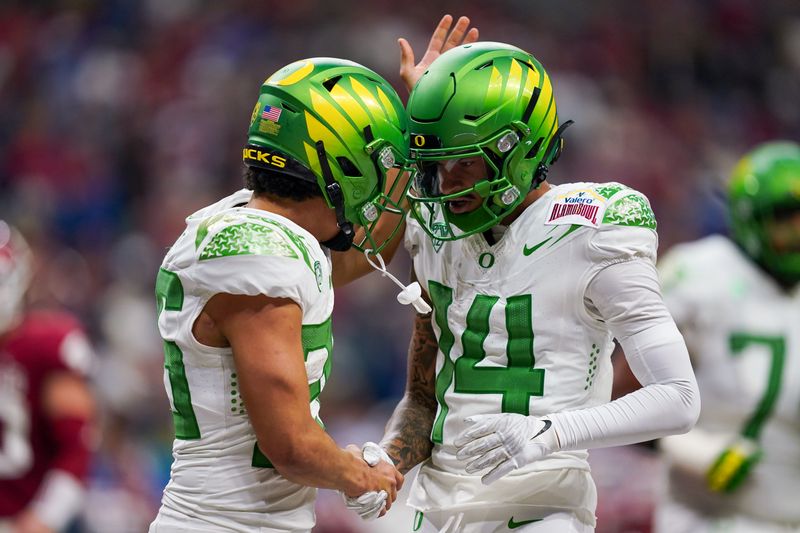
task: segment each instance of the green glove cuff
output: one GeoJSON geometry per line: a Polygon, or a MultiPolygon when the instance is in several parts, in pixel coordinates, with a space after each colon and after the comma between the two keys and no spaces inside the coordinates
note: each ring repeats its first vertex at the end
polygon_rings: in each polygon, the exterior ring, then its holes
{"type": "Polygon", "coordinates": [[[743,439],[736,442],[724,450],[706,474],[707,487],[713,492],[730,493],[735,491],[744,481],[752,468],[760,459],[762,455],[760,447],[753,441],[743,439]]]}

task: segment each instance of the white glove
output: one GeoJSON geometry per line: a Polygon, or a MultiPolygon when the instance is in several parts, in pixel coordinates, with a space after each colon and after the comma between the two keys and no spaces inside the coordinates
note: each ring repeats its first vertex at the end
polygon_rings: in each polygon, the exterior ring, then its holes
{"type": "Polygon", "coordinates": [[[526,416],[514,413],[477,415],[464,419],[468,426],[465,432],[455,440],[457,451],[456,458],[462,461],[468,461],[466,472],[472,474],[491,467],[489,472],[482,476],[482,483],[488,485],[514,470],[546,456],[559,448],[556,434],[552,427],[551,421],[533,416],[526,416]]]}
{"type": "MultiPolygon", "coordinates": [[[[385,490],[367,492],[355,498],[349,497],[343,494],[346,507],[357,514],[365,521],[371,521],[378,517],[384,508],[388,495],[385,490]]],[[[385,451],[377,444],[373,442],[366,442],[362,447],[362,456],[364,460],[370,467],[374,467],[382,460],[383,460],[393,465],[394,463],[385,451]]]]}
{"type": "Polygon", "coordinates": [[[371,521],[378,517],[380,513],[383,509],[388,496],[385,490],[377,491],[373,491],[367,492],[355,498],[348,497],[343,494],[346,507],[357,514],[365,521],[371,521]]]}
{"type": "Polygon", "coordinates": [[[394,462],[384,449],[374,442],[366,441],[362,447],[362,457],[368,465],[372,467],[377,466],[380,461],[382,460],[394,466],[394,462]]]}

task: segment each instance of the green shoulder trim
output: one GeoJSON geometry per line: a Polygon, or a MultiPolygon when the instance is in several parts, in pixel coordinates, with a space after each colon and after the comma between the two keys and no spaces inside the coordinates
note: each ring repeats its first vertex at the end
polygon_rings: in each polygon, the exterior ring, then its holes
{"type": "Polygon", "coordinates": [[[298,235],[287,226],[275,220],[269,218],[256,215],[248,214],[247,217],[265,223],[272,225],[280,229],[291,241],[298,249],[302,255],[307,266],[314,272],[314,267],[312,266],[311,255],[308,249],[308,246],[305,240],[302,236],[298,235]]]}
{"type": "Polygon", "coordinates": [[[634,226],[643,227],[656,230],[657,226],[656,219],[651,207],[646,198],[637,192],[631,190],[631,194],[627,194],[616,200],[607,207],[602,223],[625,226],[634,226]]]}
{"type": "Polygon", "coordinates": [[[199,259],[204,260],[230,256],[251,255],[278,256],[292,258],[298,258],[297,254],[288,241],[284,233],[266,225],[247,222],[238,223],[223,228],[212,237],[201,253],[199,259]]]}
{"type": "Polygon", "coordinates": [[[593,188],[596,193],[608,200],[613,196],[619,192],[625,189],[630,189],[626,186],[618,183],[606,183],[593,188]]]}
{"type": "MultiPolygon", "coordinates": [[[[197,231],[195,241],[195,249],[198,249],[209,232],[209,228],[215,223],[225,218],[226,214],[222,213],[207,218],[202,221],[199,225],[197,231]]],[[[234,220],[234,218],[230,216],[230,220],[234,220]]]]}

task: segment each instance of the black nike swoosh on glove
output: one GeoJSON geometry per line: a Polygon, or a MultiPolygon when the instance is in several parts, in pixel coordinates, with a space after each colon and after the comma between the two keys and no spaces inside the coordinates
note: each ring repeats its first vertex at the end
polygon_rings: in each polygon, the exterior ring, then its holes
{"type": "Polygon", "coordinates": [[[536,438],[551,428],[552,424],[553,423],[549,420],[546,419],[541,421],[544,423],[544,426],[537,434],[533,436],[530,440],[532,440],[536,438]]]}

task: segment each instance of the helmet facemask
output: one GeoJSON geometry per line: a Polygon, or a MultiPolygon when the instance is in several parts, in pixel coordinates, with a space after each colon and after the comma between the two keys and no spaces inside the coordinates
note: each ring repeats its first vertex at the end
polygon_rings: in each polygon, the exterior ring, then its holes
{"type": "Polygon", "coordinates": [[[357,212],[358,219],[352,222],[363,228],[364,236],[351,245],[360,251],[367,251],[376,254],[383,250],[388,243],[392,241],[404,223],[405,210],[401,204],[410,185],[410,181],[399,176],[392,176],[393,180],[387,191],[387,185],[390,172],[394,171],[400,173],[409,171],[406,155],[398,152],[387,139],[374,139],[371,127],[367,126],[364,130],[365,138],[368,142],[365,147],[366,153],[370,155],[378,180],[378,193],[373,200],[362,205],[357,212]],[[379,241],[375,237],[373,233],[379,219],[387,213],[398,216],[397,221],[386,237],[379,241]]]}
{"type": "Polygon", "coordinates": [[[544,161],[555,162],[562,148],[561,134],[573,121],[567,121],[557,129],[548,145],[544,147],[534,141],[529,128],[522,122],[516,121],[485,141],[472,147],[435,151],[412,150],[417,162],[413,167],[414,177],[408,193],[412,214],[431,237],[445,241],[455,240],[485,231],[498,224],[518,207],[530,191],[538,187],[545,178],[549,167],[544,161]],[[485,167],[485,177],[462,190],[444,195],[440,188],[441,168],[454,165],[459,161],[467,158],[480,158],[485,167]],[[455,213],[448,207],[448,203],[470,196],[475,194],[483,200],[475,209],[464,213],[455,213]],[[514,176],[512,172],[527,172],[533,176],[528,179],[514,176]],[[529,184],[527,189],[521,189],[522,184],[529,184]],[[529,160],[542,161],[535,165],[529,160]]]}
{"type": "Polygon", "coordinates": [[[505,176],[503,171],[511,151],[519,142],[519,134],[510,128],[500,132],[483,143],[455,150],[443,150],[436,155],[428,153],[419,156],[413,170],[414,176],[408,195],[412,214],[429,233],[431,228],[436,228],[433,237],[442,240],[453,240],[489,229],[513,211],[527,191],[522,192],[505,176]],[[441,192],[442,170],[448,172],[464,160],[476,159],[483,163],[483,177],[464,189],[447,194],[441,192]],[[482,200],[479,206],[469,212],[455,213],[447,205],[463,199],[475,195],[482,200]],[[505,148],[505,153],[501,152],[499,147],[505,148]]]}

